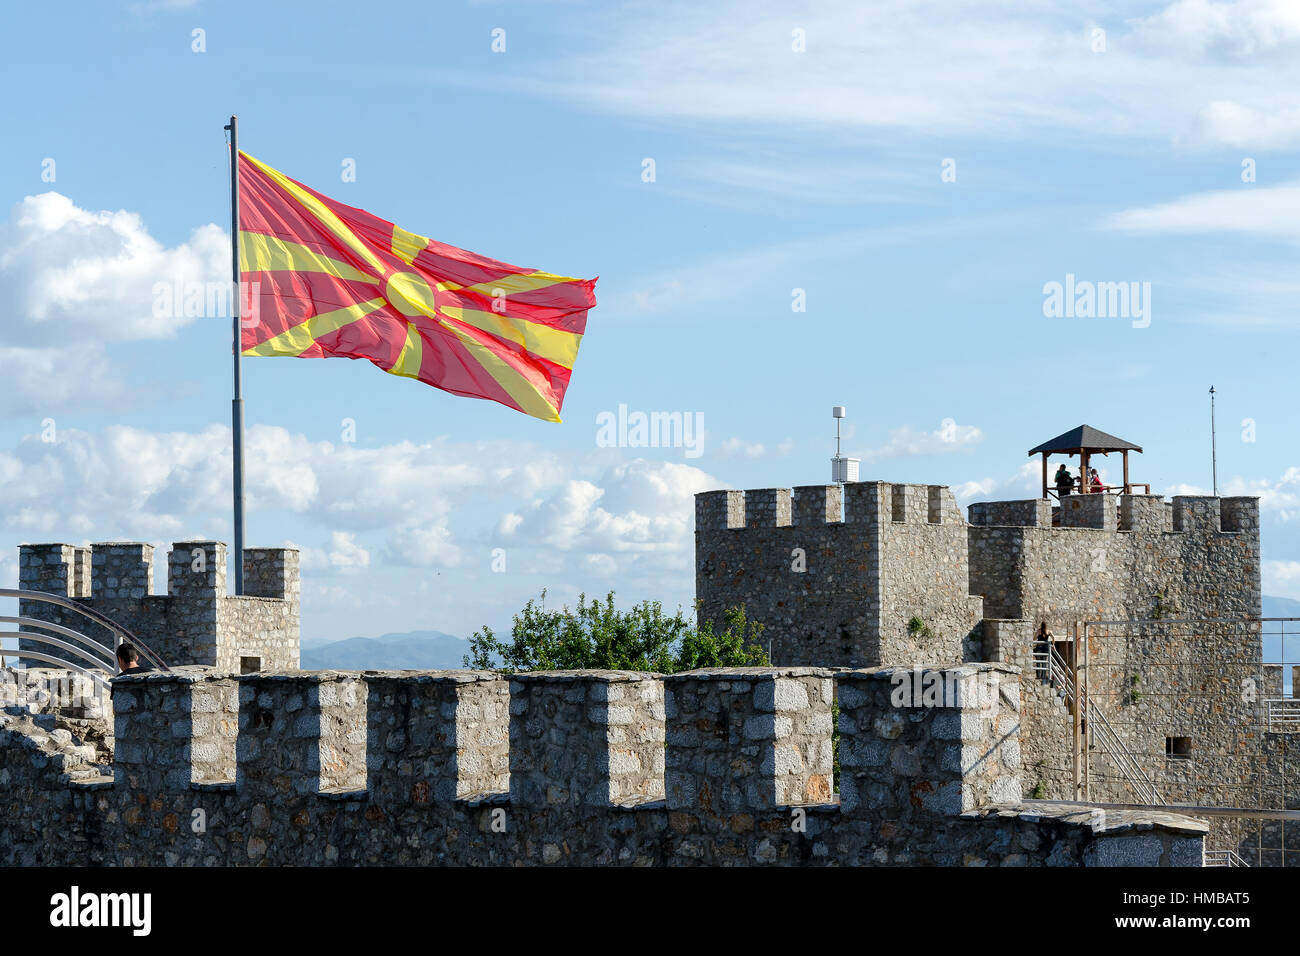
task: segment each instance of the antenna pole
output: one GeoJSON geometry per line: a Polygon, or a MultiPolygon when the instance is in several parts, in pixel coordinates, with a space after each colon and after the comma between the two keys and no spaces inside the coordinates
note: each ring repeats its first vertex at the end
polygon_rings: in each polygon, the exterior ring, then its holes
{"type": "Polygon", "coordinates": [[[1213,496],[1218,497],[1217,486],[1217,444],[1215,424],[1215,389],[1212,385],[1209,390],[1211,409],[1212,464],[1212,476],[1213,496]]]}

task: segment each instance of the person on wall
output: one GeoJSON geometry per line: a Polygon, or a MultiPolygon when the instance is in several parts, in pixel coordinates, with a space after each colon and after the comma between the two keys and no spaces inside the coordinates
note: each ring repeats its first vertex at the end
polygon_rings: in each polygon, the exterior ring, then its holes
{"type": "Polygon", "coordinates": [[[1058,497],[1065,497],[1072,493],[1075,481],[1074,477],[1070,472],[1065,464],[1062,464],[1055,475],[1054,479],[1058,495],[1058,497]]]}
{"type": "Polygon", "coordinates": [[[1089,492],[1094,493],[1103,493],[1105,488],[1101,481],[1099,474],[1094,467],[1091,471],[1089,492]]]}
{"type": "Polygon", "coordinates": [[[124,641],[117,649],[116,654],[120,674],[133,674],[149,672],[154,669],[146,663],[141,662],[138,652],[134,646],[124,641]]]}

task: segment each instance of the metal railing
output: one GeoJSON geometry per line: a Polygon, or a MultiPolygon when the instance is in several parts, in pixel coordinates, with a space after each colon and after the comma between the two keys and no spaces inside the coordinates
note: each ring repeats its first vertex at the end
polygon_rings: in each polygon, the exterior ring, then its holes
{"type": "Polygon", "coordinates": [[[13,598],[58,606],[81,616],[109,630],[113,637],[113,647],[109,646],[67,626],[27,616],[0,616],[0,624],[16,624],[21,630],[0,632],[0,667],[7,657],[39,661],[82,674],[107,687],[107,679],[117,675],[116,650],[123,642],[129,643],[152,665],[163,671],[170,669],[160,657],[133,633],[96,610],[67,597],[46,592],[17,589],[0,589],[0,598],[13,598]],[[2,641],[15,638],[24,643],[48,646],[80,660],[73,660],[21,646],[15,649],[4,648],[2,641]],[[39,628],[47,633],[20,628],[39,628]]]}
{"type": "MultiPolygon", "coordinates": [[[[1122,778],[1131,786],[1141,802],[1154,805],[1165,805],[1165,801],[1156,786],[1142,769],[1140,764],[1115,731],[1101,709],[1088,697],[1085,710],[1087,733],[1090,743],[1099,743],[1104,752],[1108,753],[1118,769],[1122,778]]],[[[1075,682],[1068,665],[1053,645],[1049,644],[1045,650],[1034,652],[1035,669],[1039,677],[1060,690],[1067,704],[1075,706],[1075,682]]]]}
{"type": "Polygon", "coordinates": [[[1300,699],[1292,698],[1269,698],[1264,701],[1266,710],[1267,728],[1269,732],[1282,732],[1293,733],[1300,732],[1300,699]]]}
{"type": "Polygon", "coordinates": [[[1084,496],[1090,494],[1103,493],[1116,495],[1137,493],[1137,489],[1143,489],[1143,494],[1150,495],[1150,483],[1129,482],[1127,492],[1125,484],[1111,485],[1103,485],[1100,491],[1094,491],[1090,488],[1083,488],[1076,482],[1075,489],[1063,497],[1055,487],[1048,487],[1048,500],[1055,499],[1059,501],[1062,497],[1070,498],[1084,496]]]}
{"type": "Polygon", "coordinates": [[[1204,867],[1244,867],[1249,868],[1249,864],[1233,850],[1229,849],[1220,850],[1206,849],[1204,853],[1204,867]]]}

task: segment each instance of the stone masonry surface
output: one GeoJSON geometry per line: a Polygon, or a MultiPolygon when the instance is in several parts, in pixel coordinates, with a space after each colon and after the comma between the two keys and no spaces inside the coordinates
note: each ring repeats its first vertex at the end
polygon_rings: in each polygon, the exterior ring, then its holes
{"type": "MultiPolygon", "coordinates": [[[[1282,696],[1281,672],[1264,666],[1258,620],[1261,606],[1258,498],[1087,494],[1065,498],[1056,508],[1046,499],[974,503],[965,521],[947,487],[869,481],[839,485],[709,492],[696,495],[697,597],[701,619],[721,626],[728,608],[740,607],[766,630],[774,664],[852,667],[986,661],[1018,665],[1023,703],[1020,737],[1026,789],[1052,799],[1073,798],[1073,701],[1040,665],[1050,645],[1068,672],[1087,661],[1087,692],[1099,724],[1090,745],[1089,794],[1094,801],[1143,804],[1128,759],[1165,803],[1281,809],[1300,808],[1300,764],[1287,757],[1290,734],[1269,731],[1265,698],[1282,696]],[[1185,760],[1169,758],[1170,741],[1185,741],[1195,752],[1185,760]],[[1074,652],[1086,622],[1126,622],[1089,626],[1087,654],[1074,652]]],[[[1217,820],[1210,841],[1264,865],[1300,865],[1300,826],[1217,820]]]]}
{"type": "Polygon", "coordinates": [[[112,776],[103,775],[90,750],[60,743],[28,715],[0,713],[0,861],[7,864],[208,865],[412,865],[417,864],[668,865],[1200,865],[1206,826],[1196,820],[1160,812],[1109,812],[1020,802],[1018,673],[1013,666],[968,664],[945,669],[742,668],[660,675],[594,671],[505,676],[478,672],[329,672],[233,675],[198,666],[113,680],[117,754],[112,776]],[[838,684],[845,798],[837,804],[830,793],[831,708],[838,684]],[[913,678],[950,690],[933,701],[892,696],[913,678]]]}
{"type": "MultiPolygon", "coordinates": [[[[152,595],[154,547],[136,542],[107,542],[83,548],[65,544],[28,544],[20,546],[19,588],[42,591],[73,599],[102,614],[138,636],[168,664],[202,664],[233,672],[252,669],[285,670],[299,667],[300,584],[298,551],[284,548],[244,549],[245,595],[227,595],[226,583],[227,545],[213,541],[177,541],[168,555],[168,594],[152,595]]],[[[72,611],[36,600],[21,600],[19,614],[69,627],[109,647],[115,645],[111,631],[72,611]]],[[[54,647],[23,639],[19,648],[71,659],[54,647]]]]}

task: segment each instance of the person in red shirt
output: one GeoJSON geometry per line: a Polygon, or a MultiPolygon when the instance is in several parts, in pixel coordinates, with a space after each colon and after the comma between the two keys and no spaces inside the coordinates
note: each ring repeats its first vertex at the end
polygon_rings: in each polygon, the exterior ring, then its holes
{"type": "Polygon", "coordinates": [[[1089,486],[1090,493],[1101,493],[1105,490],[1096,468],[1090,469],[1091,474],[1089,486]]]}

